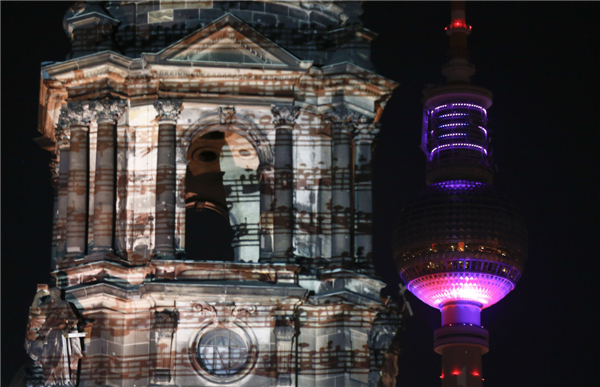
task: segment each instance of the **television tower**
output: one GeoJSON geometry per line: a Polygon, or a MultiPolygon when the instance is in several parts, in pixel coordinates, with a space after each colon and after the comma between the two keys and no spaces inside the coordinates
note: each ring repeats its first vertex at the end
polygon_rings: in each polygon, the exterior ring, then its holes
{"type": "Polygon", "coordinates": [[[395,261],[402,279],[410,291],[425,303],[442,311],[442,326],[434,332],[434,351],[442,355],[442,386],[458,386],[469,387],[482,386],[481,356],[489,351],[488,331],[481,326],[480,311],[498,302],[514,288],[521,275],[527,256],[526,231],[523,220],[516,210],[493,186],[493,168],[487,112],[492,104],[492,95],[489,90],[470,84],[470,78],[475,72],[475,67],[468,61],[467,38],[472,28],[465,21],[465,1],[454,1],[451,10],[451,24],[445,28],[450,38],[449,61],[441,69],[447,81],[446,85],[427,88],[424,92],[424,108],[421,147],[427,157],[426,187],[417,198],[407,205],[401,212],[395,237],[395,261]]]}

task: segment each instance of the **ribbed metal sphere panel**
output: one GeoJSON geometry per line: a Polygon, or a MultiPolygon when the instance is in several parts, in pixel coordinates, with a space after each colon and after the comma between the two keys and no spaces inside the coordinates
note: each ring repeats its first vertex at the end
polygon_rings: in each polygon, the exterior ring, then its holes
{"type": "Polygon", "coordinates": [[[407,205],[403,210],[399,218],[395,238],[395,261],[403,280],[407,283],[416,278],[434,273],[460,272],[483,273],[506,278],[515,284],[519,278],[527,255],[526,232],[523,220],[514,207],[489,184],[467,181],[455,180],[428,185],[421,193],[418,198],[407,205]]]}

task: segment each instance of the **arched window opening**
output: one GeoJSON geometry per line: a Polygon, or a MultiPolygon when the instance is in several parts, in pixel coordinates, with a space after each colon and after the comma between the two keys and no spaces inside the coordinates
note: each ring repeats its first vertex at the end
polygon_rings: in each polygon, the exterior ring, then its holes
{"type": "Polygon", "coordinates": [[[243,136],[231,130],[218,128],[198,135],[192,142],[187,154],[188,165],[186,171],[186,216],[185,239],[186,259],[208,261],[255,261],[259,254],[258,226],[260,219],[260,204],[259,183],[256,171],[260,162],[256,150],[243,136]]]}

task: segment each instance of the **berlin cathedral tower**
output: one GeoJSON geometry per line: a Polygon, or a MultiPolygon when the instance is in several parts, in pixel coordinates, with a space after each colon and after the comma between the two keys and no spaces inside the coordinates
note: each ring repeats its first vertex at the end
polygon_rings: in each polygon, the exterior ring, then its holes
{"type": "Polygon", "coordinates": [[[394,386],[397,372],[398,332],[402,316],[393,303],[379,297],[384,283],[376,276],[372,263],[371,157],[382,111],[397,84],[371,71],[370,42],[376,35],[360,25],[360,2],[314,1],[250,1],[224,2],[198,1],[120,1],[75,3],[65,15],[63,25],[73,47],[67,59],[42,66],[38,144],[53,154],[54,205],[52,267],[55,283],[38,285],[30,310],[25,347],[34,364],[26,371],[25,386],[394,386]]]}

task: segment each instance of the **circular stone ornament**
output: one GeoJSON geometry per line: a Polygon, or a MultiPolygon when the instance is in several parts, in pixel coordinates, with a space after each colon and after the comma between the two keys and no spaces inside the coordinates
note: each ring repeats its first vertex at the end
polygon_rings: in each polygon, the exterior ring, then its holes
{"type": "Polygon", "coordinates": [[[255,335],[249,327],[243,327],[237,323],[216,324],[212,323],[199,330],[191,344],[190,356],[193,367],[203,378],[215,383],[233,383],[245,377],[254,367],[257,357],[257,343],[255,335]]]}

